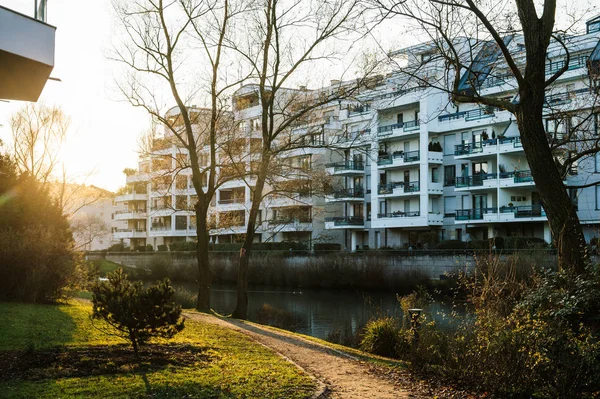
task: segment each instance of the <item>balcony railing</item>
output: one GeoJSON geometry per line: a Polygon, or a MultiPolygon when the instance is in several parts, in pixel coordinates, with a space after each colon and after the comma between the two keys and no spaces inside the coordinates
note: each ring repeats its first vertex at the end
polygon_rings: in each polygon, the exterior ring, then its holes
{"type": "Polygon", "coordinates": [[[312,218],[308,217],[291,217],[287,218],[283,216],[284,217],[280,217],[269,220],[268,223],[271,225],[285,225],[303,223],[312,223],[312,218]]]}
{"type": "Polygon", "coordinates": [[[413,182],[394,182],[383,184],[378,185],[378,194],[383,195],[389,194],[393,194],[393,190],[397,188],[403,188],[403,193],[414,193],[420,191],[420,183],[418,180],[413,182]]]}
{"type": "Polygon", "coordinates": [[[350,161],[346,161],[344,162],[339,162],[326,164],[327,169],[328,168],[333,168],[335,172],[339,171],[348,170],[354,170],[359,171],[364,170],[365,165],[364,162],[350,161]]]}
{"type": "Polygon", "coordinates": [[[378,127],[378,136],[383,137],[391,135],[394,129],[403,129],[405,132],[415,130],[421,125],[417,119],[412,121],[408,121],[403,123],[398,123],[390,125],[382,126],[378,127]]]}
{"type": "Polygon", "coordinates": [[[456,210],[455,216],[456,220],[482,220],[485,214],[493,214],[497,213],[497,208],[479,208],[477,209],[456,210]]]}
{"type": "Polygon", "coordinates": [[[392,218],[411,217],[419,217],[420,215],[420,211],[411,211],[407,212],[399,211],[393,211],[395,212],[387,213],[380,213],[378,214],[378,218],[392,218]]]}
{"type": "Polygon", "coordinates": [[[245,197],[238,197],[240,198],[221,199],[217,202],[222,205],[233,204],[237,204],[244,203],[245,201],[245,197]]]}
{"type": "Polygon", "coordinates": [[[456,177],[455,182],[455,187],[459,188],[466,187],[472,187],[483,186],[483,183],[485,180],[496,179],[498,175],[495,173],[483,173],[469,176],[456,177]]]}
{"type": "Polygon", "coordinates": [[[364,188],[362,187],[356,187],[354,188],[348,188],[337,190],[332,193],[333,197],[337,199],[342,198],[364,198],[365,194],[364,188]]]}
{"type": "Polygon", "coordinates": [[[529,182],[533,182],[533,178],[530,170],[524,170],[522,171],[515,171],[514,178],[514,182],[517,183],[529,182]]]}
{"type": "Polygon", "coordinates": [[[463,118],[467,121],[477,120],[485,118],[494,117],[495,113],[498,109],[491,107],[486,107],[484,108],[479,108],[472,110],[464,111],[448,114],[442,115],[438,117],[438,121],[441,122],[453,120],[463,119],[463,118]]]}
{"type": "MultiPolygon", "coordinates": [[[[570,61],[567,70],[573,70],[585,67],[587,63],[588,57],[587,55],[583,55],[570,59],[570,61]]],[[[556,73],[564,67],[567,61],[565,59],[557,61],[550,62],[545,65],[545,72],[547,75],[556,73]]]]}
{"type": "Polygon", "coordinates": [[[395,159],[401,159],[405,162],[412,162],[420,160],[420,150],[405,152],[401,151],[395,152],[392,154],[385,154],[379,155],[378,161],[378,165],[388,165],[393,163],[395,159]]]}
{"type": "Polygon", "coordinates": [[[356,216],[349,216],[345,217],[326,217],[325,220],[327,222],[333,222],[335,226],[363,226],[364,224],[364,217],[356,216]]]}
{"type": "Polygon", "coordinates": [[[541,217],[546,216],[545,212],[542,205],[530,205],[528,206],[504,206],[500,207],[500,213],[513,213],[515,218],[534,217],[541,217]]]}

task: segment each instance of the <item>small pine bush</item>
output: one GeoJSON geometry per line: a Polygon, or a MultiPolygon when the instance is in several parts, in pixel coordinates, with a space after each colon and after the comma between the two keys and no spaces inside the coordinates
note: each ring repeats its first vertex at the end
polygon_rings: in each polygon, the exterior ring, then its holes
{"type": "Polygon", "coordinates": [[[162,281],[148,287],[144,288],[141,282],[130,283],[126,275],[120,267],[115,272],[108,274],[108,281],[100,282],[92,289],[93,297],[93,309],[92,318],[105,320],[117,333],[116,334],[129,341],[137,355],[139,345],[145,344],[151,337],[171,338],[184,328],[184,322],[181,318],[181,306],[173,302],[174,291],[168,279],[162,281]]]}

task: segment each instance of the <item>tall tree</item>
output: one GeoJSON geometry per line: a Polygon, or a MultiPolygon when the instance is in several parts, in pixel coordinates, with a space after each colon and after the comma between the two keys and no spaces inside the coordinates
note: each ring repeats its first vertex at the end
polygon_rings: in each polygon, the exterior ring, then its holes
{"type": "MultiPolygon", "coordinates": [[[[480,2],[473,0],[371,0],[383,19],[400,17],[430,43],[432,56],[415,67],[398,66],[397,71],[427,87],[433,87],[449,92],[451,100],[456,103],[477,103],[506,110],[514,114],[520,132],[522,145],[537,189],[543,202],[558,253],[559,267],[571,269],[579,273],[583,272],[586,264],[584,236],[577,214],[563,182],[563,175],[556,164],[557,158],[548,141],[544,123],[546,93],[570,67],[569,36],[555,30],[557,0],[549,0],[539,3],[532,0],[505,0],[497,2],[480,2]],[[517,101],[486,94],[481,84],[487,76],[493,76],[513,86],[517,101]],[[548,75],[547,54],[551,42],[560,44],[566,63],[548,75]],[[509,43],[516,36],[522,36],[524,47],[515,52],[509,43]],[[507,72],[503,73],[494,69],[497,64],[504,64],[507,72]],[[431,72],[437,66],[438,75],[432,76],[431,72]]],[[[576,157],[567,157],[562,164],[567,166],[577,161],[576,157]]]]}
{"type": "Polygon", "coordinates": [[[13,143],[13,155],[18,168],[21,173],[27,173],[35,179],[43,183],[47,182],[59,162],[58,155],[67,133],[70,123],[70,118],[58,107],[46,105],[42,103],[28,103],[11,117],[10,124],[13,143]]]}
{"type": "Polygon", "coordinates": [[[294,148],[310,146],[309,133],[297,133],[296,127],[309,125],[311,119],[317,118],[319,108],[336,100],[349,96],[365,83],[365,75],[349,84],[339,84],[328,91],[292,90],[288,88],[302,76],[321,62],[340,58],[351,48],[348,42],[360,38],[360,30],[367,27],[362,17],[362,9],[360,1],[328,0],[301,1],[297,0],[260,0],[247,19],[245,29],[248,34],[248,46],[232,44],[241,54],[250,68],[255,83],[247,88],[257,96],[260,109],[260,131],[262,138],[262,146],[254,172],[255,181],[251,187],[251,205],[246,233],[240,254],[237,281],[237,299],[233,317],[245,319],[247,315],[248,301],[248,268],[257,226],[257,218],[263,198],[269,191],[266,187],[268,177],[286,151],[294,148]]]}
{"type": "Polygon", "coordinates": [[[115,1],[114,5],[121,27],[125,30],[124,42],[115,46],[113,59],[125,65],[129,78],[119,84],[120,91],[134,106],[143,108],[157,121],[164,125],[176,144],[185,149],[189,158],[183,166],[191,168],[193,186],[197,194],[197,201],[194,205],[197,224],[197,256],[199,272],[197,309],[205,311],[210,310],[210,296],[211,274],[208,254],[209,242],[208,210],[219,184],[216,172],[217,166],[218,137],[231,121],[227,108],[227,95],[230,89],[239,83],[240,79],[230,76],[229,61],[224,43],[232,34],[231,23],[242,10],[245,4],[224,0],[201,1],[197,0],[161,1],[140,0],[136,1],[115,1]],[[168,101],[176,103],[176,111],[169,115],[165,115],[166,107],[161,102],[161,96],[167,92],[168,101]],[[200,155],[204,150],[208,155],[207,162],[200,162],[200,155]],[[190,106],[196,101],[207,105],[202,108],[190,106]]]}

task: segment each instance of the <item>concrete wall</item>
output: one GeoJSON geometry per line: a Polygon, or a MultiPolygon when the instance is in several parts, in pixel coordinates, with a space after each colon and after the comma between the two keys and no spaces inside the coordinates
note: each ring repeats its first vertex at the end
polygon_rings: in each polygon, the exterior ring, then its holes
{"type": "MultiPolygon", "coordinates": [[[[339,253],[335,255],[328,255],[310,256],[306,255],[292,256],[277,256],[276,261],[287,270],[302,271],[300,270],[313,271],[315,267],[321,267],[325,264],[335,264],[340,267],[335,271],[342,274],[344,268],[353,273],[359,270],[366,271],[370,268],[383,268],[382,272],[388,278],[397,278],[404,274],[419,273],[433,279],[438,279],[442,276],[458,271],[469,270],[474,266],[475,260],[472,255],[422,255],[404,256],[374,253],[364,254],[355,254],[339,253]]],[[[132,267],[145,268],[153,262],[163,262],[174,267],[196,266],[197,264],[194,252],[171,252],[135,253],[107,253],[106,259],[116,263],[132,267]]],[[[224,270],[214,270],[215,274],[220,274],[224,271],[229,272],[237,268],[237,253],[214,253],[215,266],[224,270]]],[[[537,254],[534,259],[538,264],[542,262],[545,267],[552,267],[556,262],[556,256],[537,254]]],[[[257,263],[261,265],[261,255],[259,254],[252,259],[257,263]]],[[[98,254],[89,254],[87,259],[102,257],[98,254]]],[[[270,254],[262,259],[269,258],[270,254]]]]}

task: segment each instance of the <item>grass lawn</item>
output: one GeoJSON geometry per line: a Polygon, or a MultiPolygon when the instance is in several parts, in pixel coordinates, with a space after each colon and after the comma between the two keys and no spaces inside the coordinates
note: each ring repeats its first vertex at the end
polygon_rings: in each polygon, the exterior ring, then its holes
{"type": "Polygon", "coordinates": [[[99,276],[102,277],[106,277],[107,274],[114,271],[119,268],[123,268],[124,271],[129,272],[135,271],[133,269],[127,266],[120,265],[111,261],[104,259],[99,260],[95,260],[91,262],[98,266],[99,276]]]}
{"type": "Polygon", "coordinates": [[[307,398],[314,390],[314,382],[295,367],[267,349],[239,333],[213,325],[206,325],[186,319],[186,328],[171,341],[155,340],[150,349],[160,350],[158,362],[152,352],[138,362],[132,362],[129,349],[120,338],[107,335],[95,328],[89,318],[91,307],[89,302],[74,300],[67,304],[57,305],[34,305],[11,303],[0,303],[0,392],[0,398],[247,398],[307,398]]]}

